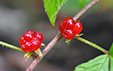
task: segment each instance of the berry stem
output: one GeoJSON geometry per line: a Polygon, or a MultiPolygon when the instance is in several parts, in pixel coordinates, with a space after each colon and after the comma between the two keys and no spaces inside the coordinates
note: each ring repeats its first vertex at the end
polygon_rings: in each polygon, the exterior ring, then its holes
{"type": "Polygon", "coordinates": [[[61,33],[58,33],[56,37],[48,44],[42,52],[43,56],[45,56],[52,48],[62,37],[61,33]]]}
{"type": "Polygon", "coordinates": [[[5,46],[13,49],[19,51],[24,52],[21,50],[22,49],[18,47],[7,43],[0,41],[0,44],[3,46],[5,46]]]}
{"type": "Polygon", "coordinates": [[[101,0],[94,0],[91,2],[86,6],[76,15],[75,15],[73,19],[76,20],[81,16],[90,8],[98,2],[101,0]]]}
{"type": "Polygon", "coordinates": [[[109,54],[109,52],[103,48],[97,45],[96,44],[89,41],[85,39],[78,36],[75,37],[75,38],[81,41],[82,42],[83,42],[99,50],[105,53],[105,54],[109,54]]]}
{"type": "Polygon", "coordinates": [[[55,37],[45,48],[42,52],[42,57],[38,56],[36,58],[26,70],[27,71],[32,71],[38,62],[39,63],[42,59],[52,48],[62,37],[61,33],[58,33],[55,37]]]}

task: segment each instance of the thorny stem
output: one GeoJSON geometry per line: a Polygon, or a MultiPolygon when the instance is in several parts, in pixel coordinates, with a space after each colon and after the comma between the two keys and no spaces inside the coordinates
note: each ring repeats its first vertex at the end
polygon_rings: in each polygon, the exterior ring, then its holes
{"type": "Polygon", "coordinates": [[[94,43],[87,40],[78,36],[75,37],[75,38],[81,41],[82,42],[83,42],[91,46],[92,46],[97,49],[105,53],[105,54],[109,54],[109,52],[103,48],[99,46],[94,43]]]}
{"type": "Polygon", "coordinates": [[[0,41],[0,44],[7,47],[11,48],[15,50],[23,52],[21,49],[21,48],[18,47],[7,43],[0,41]]]}
{"type": "Polygon", "coordinates": [[[52,48],[62,37],[61,33],[59,32],[55,38],[50,42],[42,52],[43,56],[47,54],[52,48]]]}
{"type": "MultiPolygon", "coordinates": [[[[40,59],[39,55],[31,64],[26,70],[27,71],[32,71],[38,62],[42,61],[41,60],[50,50],[61,38],[62,37],[61,33],[59,33],[46,47],[42,52],[43,57],[40,59]]],[[[73,19],[76,20],[81,16],[82,16],[83,12],[84,13],[90,8],[94,5],[99,1],[101,0],[94,0],[91,2],[78,13],[73,19]]]]}
{"type": "Polygon", "coordinates": [[[99,1],[101,0],[94,0],[91,2],[86,6],[76,15],[75,15],[73,19],[76,20],[81,16],[90,8],[94,5],[99,1]]]}

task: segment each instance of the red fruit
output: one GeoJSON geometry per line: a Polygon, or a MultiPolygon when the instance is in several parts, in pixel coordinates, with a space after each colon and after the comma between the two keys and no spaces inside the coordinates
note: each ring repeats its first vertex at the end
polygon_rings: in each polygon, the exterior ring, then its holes
{"type": "Polygon", "coordinates": [[[74,38],[75,36],[75,34],[72,29],[71,31],[70,29],[68,30],[65,29],[62,34],[64,38],[69,40],[74,38]]]}
{"type": "Polygon", "coordinates": [[[79,34],[82,30],[83,29],[82,25],[80,21],[76,20],[75,22],[76,24],[74,26],[73,30],[75,34],[79,34]]]}
{"type": "Polygon", "coordinates": [[[73,39],[77,33],[78,35],[82,30],[83,28],[81,22],[77,20],[78,21],[74,21],[73,18],[69,17],[64,18],[63,20],[59,25],[59,29],[65,39],[73,39]]]}
{"type": "Polygon", "coordinates": [[[76,22],[72,19],[74,18],[69,17],[65,17],[67,18],[64,18],[62,22],[63,26],[67,27],[64,29],[69,29],[73,28],[73,27],[75,23],[76,22]]]}
{"type": "Polygon", "coordinates": [[[30,31],[25,32],[19,39],[19,43],[20,45],[22,50],[26,52],[28,52],[35,51],[41,47],[41,44],[44,38],[42,34],[39,32],[37,32],[29,30],[30,31]]]}

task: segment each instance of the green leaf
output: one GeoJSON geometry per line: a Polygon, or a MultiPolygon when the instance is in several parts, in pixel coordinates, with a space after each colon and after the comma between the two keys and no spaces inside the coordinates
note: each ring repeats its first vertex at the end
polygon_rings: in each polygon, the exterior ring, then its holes
{"type": "Polygon", "coordinates": [[[76,66],[74,71],[109,71],[109,66],[108,68],[109,64],[109,58],[107,54],[103,54],[105,55],[101,55],[85,63],[83,63],[79,65],[77,67],[76,66]]]}
{"type": "Polygon", "coordinates": [[[113,42],[110,48],[109,52],[111,56],[110,57],[110,71],[113,71],[113,42]]]}
{"type": "Polygon", "coordinates": [[[112,57],[113,55],[113,42],[110,48],[109,52],[111,55],[112,57]]]}
{"type": "Polygon", "coordinates": [[[113,71],[113,57],[111,55],[110,58],[110,71],[113,71]]]}
{"type": "Polygon", "coordinates": [[[45,9],[45,12],[47,12],[47,14],[52,25],[55,26],[54,24],[56,19],[56,16],[59,10],[63,4],[64,3],[68,0],[43,0],[45,9]]]}

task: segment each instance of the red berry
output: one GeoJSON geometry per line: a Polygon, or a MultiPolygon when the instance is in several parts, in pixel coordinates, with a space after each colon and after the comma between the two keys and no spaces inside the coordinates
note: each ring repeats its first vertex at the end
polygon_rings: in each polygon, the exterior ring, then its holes
{"type": "Polygon", "coordinates": [[[20,45],[22,50],[26,52],[28,52],[35,51],[41,47],[41,44],[44,38],[42,34],[39,32],[37,32],[29,30],[30,31],[25,32],[19,39],[19,43],[20,45]]]}
{"type": "Polygon", "coordinates": [[[75,23],[76,22],[72,19],[74,18],[69,17],[65,17],[67,18],[64,18],[62,22],[63,26],[67,27],[64,29],[69,29],[73,28],[73,27],[75,23]]]}
{"type": "Polygon", "coordinates": [[[75,34],[79,34],[82,30],[83,29],[82,25],[80,21],[76,20],[75,22],[76,24],[74,26],[73,30],[75,34]]]}
{"type": "Polygon", "coordinates": [[[59,29],[65,39],[73,39],[77,33],[78,35],[82,30],[83,28],[81,22],[77,20],[78,21],[74,21],[73,18],[69,17],[64,18],[63,20],[59,25],[59,29]]]}
{"type": "Polygon", "coordinates": [[[64,38],[69,40],[74,38],[75,37],[75,33],[71,30],[67,30],[65,29],[62,34],[64,38]]]}

